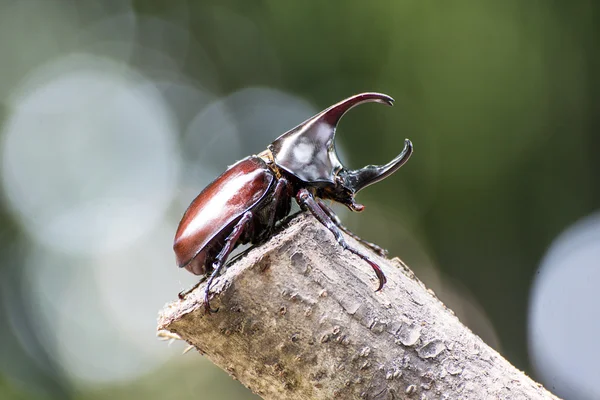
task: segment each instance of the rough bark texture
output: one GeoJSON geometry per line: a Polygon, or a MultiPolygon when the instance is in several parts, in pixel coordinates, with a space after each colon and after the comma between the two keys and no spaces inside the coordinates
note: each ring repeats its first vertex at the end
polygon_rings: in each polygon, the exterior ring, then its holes
{"type": "MultiPolygon", "coordinates": [[[[252,250],[228,269],[215,283],[211,306],[221,308],[217,314],[205,315],[203,305],[203,284],[183,300],[166,305],[159,318],[159,328],[177,334],[264,399],[405,399],[557,399],[553,395],[514,367],[467,328],[427,289],[399,259],[386,260],[363,248],[380,263],[388,279],[383,291],[375,292],[377,281],[369,265],[340,247],[329,232],[311,216],[301,215],[293,220],[283,231],[264,245],[252,250]]],[[[356,241],[345,237],[353,246],[360,246],[356,241]]]]}

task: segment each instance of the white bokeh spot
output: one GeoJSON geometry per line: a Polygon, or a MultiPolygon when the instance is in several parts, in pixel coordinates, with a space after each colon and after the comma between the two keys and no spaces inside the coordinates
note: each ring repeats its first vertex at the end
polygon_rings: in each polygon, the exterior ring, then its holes
{"type": "Polygon", "coordinates": [[[600,214],[594,214],[580,221],[559,236],[551,246],[542,263],[535,280],[530,300],[528,333],[529,351],[534,368],[545,385],[558,395],[567,398],[586,400],[600,398],[600,386],[598,379],[600,372],[598,339],[600,335],[600,321],[598,314],[600,295],[598,288],[600,281],[600,214]]]}
{"type": "Polygon", "coordinates": [[[115,250],[131,243],[153,227],[162,217],[175,192],[179,160],[176,139],[176,125],[167,106],[158,92],[148,81],[125,66],[89,55],[74,55],[42,67],[12,96],[10,116],[4,127],[2,183],[9,205],[15,212],[26,231],[37,241],[53,248],[75,254],[91,254],[115,250]]]}

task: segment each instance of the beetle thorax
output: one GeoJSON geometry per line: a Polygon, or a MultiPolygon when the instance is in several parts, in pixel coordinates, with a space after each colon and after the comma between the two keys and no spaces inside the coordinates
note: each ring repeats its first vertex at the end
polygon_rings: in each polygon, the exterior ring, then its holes
{"type": "Polygon", "coordinates": [[[281,179],[281,172],[277,166],[275,162],[274,157],[270,149],[265,149],[265,150],[258,154],[257,153],[257,157],[261,158],[267,165],[269,168],[275,175],[277,179],[281,179]]]}

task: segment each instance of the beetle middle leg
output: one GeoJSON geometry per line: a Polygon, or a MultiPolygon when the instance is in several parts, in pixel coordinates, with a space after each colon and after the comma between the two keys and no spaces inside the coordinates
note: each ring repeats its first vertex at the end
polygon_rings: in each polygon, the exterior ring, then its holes
{"type": "Polygon", "coordinates": [[[277,221],[283,216],[288,215],[290,206],[289,181],[282,177],[277,182],[269,205],[267,205],[263,211],[266,218],[266,228],[260,235],[256,242],[260,242],[270,237],[277,221]]]}
{"type": "Polygon", "coordinates": [[[253,217],[252,212],[247,211],[234,227],[230,235],[226,238],[224,246],[215,258],[213,265],[213,271],[208,280],[205,290],[204,303],[205,309],[207,313],[214,313],[218,311],[218,309],[214,310],[210,308],[209,295],[210,287],[214,279],[218,276],[228,257],[235,247],[237,242],[248,227],[253,217]]]}
{"type": "Polygon", "coordinates": [[[373,269],[379,280],[379,286],[376,292],[382,289],[387,280],[383,272],[379,266],[367,256],[347,244],[339,228],[329,215],[321,208],[311,193],[305,189],[300,189],[297,194],[296,198],[300,206],[308,210],[326,227],[331,231],[340,245],[347,250],[358,256],[369,264],[373,269]]]}
{"type": "Polygon", "coordinates": [[[361,243],[367,247],[371,248],[374,252],[383,257],[387,257],[388,251],[375,244],[367,241],[361,238],[352,232],[342,224],[339,218],[329,206],[324,202],[318,198],[316,200],[318,204],[323,210],[331,219],[336,225],[339,228],[348,235],[354,239],[361,243]]]}

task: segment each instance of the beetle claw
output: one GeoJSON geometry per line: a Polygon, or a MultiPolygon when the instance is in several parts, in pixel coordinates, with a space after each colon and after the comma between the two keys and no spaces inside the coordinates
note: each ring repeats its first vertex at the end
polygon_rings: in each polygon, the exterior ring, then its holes
{"type": "Polygon", "coordinates": [[[219,310],[218,306],[216,309],[211,308],[208,296],[208,294],[207,292],[205,296],[204,303],[205,313],[210,315],[211,314],[217,313],[219,310]]]}
{"type": "Polygon", "coordinates": [[[384,274],[383,272],[377,264],[372,261],[368,260],[366,261],[370,264],[374,271],[379,281],[379,285],[377,289],[376,288],[376,292],[381,291],[387,281],[387,279],[384,274]]]}
{"type": "Polygon", "coordinates": [[[357,237],[361,243],[368,247],[378,255],[383,258],[387,258],[388,254],[388,250],[381,247],[375,244],[361,239],[357,237]]]}
{"type": "Polygon", "coordinates": [[[205,313],[211,315],[209,314],[214,314],[218,312],[219,310],[219,308],[214,309],[209,306],[211,305],[205,305],[205,313]]]}

